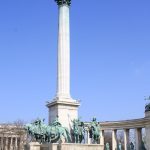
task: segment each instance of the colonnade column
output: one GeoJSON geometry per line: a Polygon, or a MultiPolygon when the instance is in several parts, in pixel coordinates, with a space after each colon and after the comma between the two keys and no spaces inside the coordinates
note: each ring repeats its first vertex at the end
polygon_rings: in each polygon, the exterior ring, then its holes
{"type": "Polygon", "coordinates": [[[1,137],[1,149],[3,149],[3,137],[1,137]]]}
{"type": "Polygon", "coordinates": [[[112,130],[112,150],[116,150],[117,146],[117,130],[112,130]]]}
{"type": "Polygon", "coordinates": [[[13,137],[11,137],[10,144],[10,150],[14,149],[13,148],[13,137]]]}
{"type": "Polygon", "coordinates": [[[104,130],[101,130],[100,133],[100,145],[104,145],[104,130]]]}
{"type": "Polygon", "coordinates": [[[8,150],[8,137],[6,137],[6,139],[5,150],[8,150]]]}
{"type": "Polygon", "coordinates": [[[136,150],[140,150],[141,149],[142,139],[142,128],[137,128],[135,129],[136,139],[136,147],[135,145],[136,149],[136,150]]]}
{"type": "Polygon", "coordinates": [[[129,129],[124,129],[124,150],[128,150],[129,144],[129,129]]]}
{"type": "Polygon", "coordinates": [[[17,137],[15,139],[15,146],[16,150],[17,150],[18,146],[17,137]]]}
{"type": "Polygon", "coordinates": [[[91,144],[91,138],[90,140],[89,130],[87,130],[87,144],[91,144]]]}

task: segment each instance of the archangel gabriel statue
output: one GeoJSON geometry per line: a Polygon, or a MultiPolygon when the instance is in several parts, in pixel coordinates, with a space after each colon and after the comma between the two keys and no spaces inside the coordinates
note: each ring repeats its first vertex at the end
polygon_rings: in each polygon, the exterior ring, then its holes
{"type": "Polygon", "coordinates": [[[54,0],[56,1],[58,6],[66,4],[66,5],[70,6],[71,2],[71,0],[54,0]]]}

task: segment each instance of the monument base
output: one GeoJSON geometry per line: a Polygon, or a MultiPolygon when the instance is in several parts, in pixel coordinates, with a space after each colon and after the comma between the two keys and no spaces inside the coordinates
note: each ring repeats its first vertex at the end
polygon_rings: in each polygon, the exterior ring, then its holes
{"type": "Polygon", "coordinates": [[[25,150],[104,150],[104,145],[94,144],[81,144],[69,143],[57,144],[59,143],[47,144],[38,145],[34,142],[33,142],[29,144],[28,145],[25,150]]]}
{"type": "Polygon", "coordinates": [[[58,146],[58,150],[104,150],[104,145],[94,144],[72,144],[64,143],[59,145],[58,146]]]}
{"type": "Polygon", "coordinates": [[[70,97],[70,99],[53,99],[55,100],[47,104],[47,106],[49,110],[49,124],[53,122],[57,115],[59,118],[59,123],[60,121],[63,127],[68,127],[66,128],[71,129],[72,124],[72,120],[78,118],[78,108],[80,105],[78,101],[74,100],[73,101],[70,97]]]}

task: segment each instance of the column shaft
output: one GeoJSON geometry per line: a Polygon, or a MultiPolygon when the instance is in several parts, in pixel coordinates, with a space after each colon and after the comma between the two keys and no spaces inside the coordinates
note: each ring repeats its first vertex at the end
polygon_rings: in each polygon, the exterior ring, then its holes
{"type": "Polygon", "coordinates": [[[124,129],[124,150],[128,150],[129,146],[129,129],[124,129]]]}
{"type": "Polygon", "coordinates": [[[117,130],[112,130],[112,150],[116,150],[117,148],[117,130]]]}
{"type": "Polygon", "coordinates": [[[8,150],[8,137],[6,137],[6,141],[5,150],[8,150]]]}
{"type": "Polygon", "coordinates": [[[87,144],[91,144],[91,140],[89,136],[89,130],[87,130],[87,144]]]}
{"type": "Polygon", "coordinates": [[[104,130],[101,130],[100,135],[100,145],[104,145],[104,130]]]}
{"type": "Polygon", "coordinates": [[[13,148],[13,137],[11,137],[10,144],[10,150],[14,149],[13,148]]]}
{"type": "Polygon", "coordinates": [[[5,148],[4,147],[3,142],[3,137],[1,137],[1,149],[5,148]]]}
{"type": "Polygon", "coordinates": [[[16,150],[17,150],[18,146],[18,141],[17,140],[18,138],[16,136],[15,141],[15,146],[16,150]]]}
{"type": "Polygon", "coordinates": [[[136,137],[136,150],[141,150],[142,138],[142,129],[141,128],[137,128],[135,129],[136,137]]]}
{"type": "Polygon", "coordinates": [[[58,63],[57,86],[57,94],[58,100],[62,98],[70,98],[70,37],[69,20],[69,6],[65,5],[60,5],[59,8],[59,23],[58,40],[58,63]]]}

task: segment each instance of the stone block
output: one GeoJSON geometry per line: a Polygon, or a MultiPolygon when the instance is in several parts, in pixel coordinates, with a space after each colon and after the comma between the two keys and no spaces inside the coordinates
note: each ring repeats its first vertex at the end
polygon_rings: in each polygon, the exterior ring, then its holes
{"type": "Polygon", "coordinates": [[[58,143],[53,143],[51,144],[45,144],[41,145],[41,149],[39,150],[58,150],[58,143]]]}
{"type": "Polygon", "coordinates": [[[61,144],[58,146],[58,150],[104,150],[104,145],[94,144],[73,144],[63,143],[65,144],[61,144]]]}
{"type": "Polygon", "coordinates": [[[32,142],[28,144],[27,143],[24,147],[24,150],[40,150],[41,145],[37,142],[32,142]]]}

